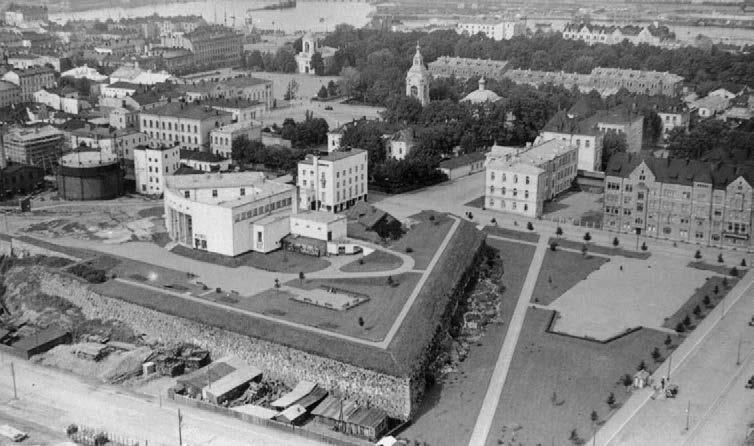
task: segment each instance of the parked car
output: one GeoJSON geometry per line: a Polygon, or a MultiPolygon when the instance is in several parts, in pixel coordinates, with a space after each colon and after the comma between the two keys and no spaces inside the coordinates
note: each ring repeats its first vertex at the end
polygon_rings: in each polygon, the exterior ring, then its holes
{"type": "Polygon", "coordinates": [[[327,106],[323,109],[329,111],[333,110],[333,107],[328,105],[329,106],[327,106]]]}
{"type": "Polygon", "coordinates": [[[15,442],[20,442],[27,438],[28,438],[28,434],[12,427],[8,425],[0,425],[0,436],[6,437],[6,438],[10,439],[15,442]]]}

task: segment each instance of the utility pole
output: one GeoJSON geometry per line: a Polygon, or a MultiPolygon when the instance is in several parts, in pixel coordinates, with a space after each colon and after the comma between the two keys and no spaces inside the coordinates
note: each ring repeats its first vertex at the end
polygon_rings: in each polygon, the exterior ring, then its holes
{"type": "Polygon", "coordinates": [[[672,352],[668,357],[668,363],[667,378],[668,384],[670,381],[671,370],[672,356],[672,352]]]}
{"type": "Polygon", "coordinates": [[[183,446],[182,437],[182,420],[183,420],[180,409],[178,409],[178,428],[179,442],[179,446],[183,446]]]}
{"type": "Polygon", "coordinates": [[[14,397],[13,397],[16,401],[18,398],[17,393],[16,380],[15,375],[14,364],[12,361],[10,365],[12,378],[13,386],[13,391],[14,397]]]}
{"type": "Polygon", "coordinates": [[[740,366],[741,363],[740,358],[740,353],[742,340],[740,336],[739,339],[737,351],[737,358],[736,365],[739,366],[740,366]]]}

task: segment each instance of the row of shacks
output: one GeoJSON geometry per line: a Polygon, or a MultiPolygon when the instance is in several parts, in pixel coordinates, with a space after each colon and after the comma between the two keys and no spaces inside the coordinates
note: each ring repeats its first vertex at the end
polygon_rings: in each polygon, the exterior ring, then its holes
{"type": "MultiPolygon", "coordinates": [[[[324,424],[340,432],[373,440],[379,438],[388,430],[389,420],[385,412],[378,408],[361,406],[354,402],[329,395],[326,389],[307,381],[300,381],[292,390],[264,407],[257,404],[246,404],[230,407],[231,410],[259,418],[277,421],[299,426],[314,418],[314,422],[324,424]]],[[[228,404],[244,395],[249,388],[261,382],[262,372],[258,369],[227,357],[177,379],[176,392],[195,398],[200,398],[213,404],[220,405],[228,404]]]]}

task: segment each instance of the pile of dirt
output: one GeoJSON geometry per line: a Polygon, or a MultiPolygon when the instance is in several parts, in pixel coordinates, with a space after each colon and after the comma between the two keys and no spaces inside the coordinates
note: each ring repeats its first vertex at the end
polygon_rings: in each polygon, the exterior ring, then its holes
{"type": "Polygon", "coordinates": [[[35,356],[33,360],[41,364],[69,371],[81,376],[96,378],[104,382],[116,383],[140,374],[142,370],[142,364],[152,356],[153,352],[150,348],[142,347],[126,352],[118,350],[112,351],[99,361],[83,358],[76,354],[79,344],[60,345],[43,354],[35,356]]]}

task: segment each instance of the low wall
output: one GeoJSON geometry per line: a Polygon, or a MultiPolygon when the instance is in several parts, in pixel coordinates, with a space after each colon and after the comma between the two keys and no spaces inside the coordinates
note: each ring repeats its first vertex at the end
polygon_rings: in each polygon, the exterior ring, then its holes
{"type": "Polygon", "coordinates": [[[13,238],[4,238],[0,240],[0,255],[14,255],[18,257],[29,257],[39,255],[44,256],[65,258],[75,261],[79,261],[80,259],[60,252],[48,249],[13,238]]]}
{"type": "Polygon", "coordinates": [[[26,275],[26,280],[34,280],[33,275],[38,276],[41,292],[61,297],[78,306],[87,319],[117,320],[129,325],[133,330],[167,343],[182,341],[194,343],[210,351],[214,358],[232,355],[262,370],[266,378],[279,380],[292,387],[301,380],[313,381],[345,398],[353,400],[363,405],[369,405],[381,408],[391,417],[407,420],[413,411],[409,378],[386,375],[301,351],[163,313],[93,292],[85,284],[70,278],[38,268],[28,268],[18,273],[26,275]]]}

